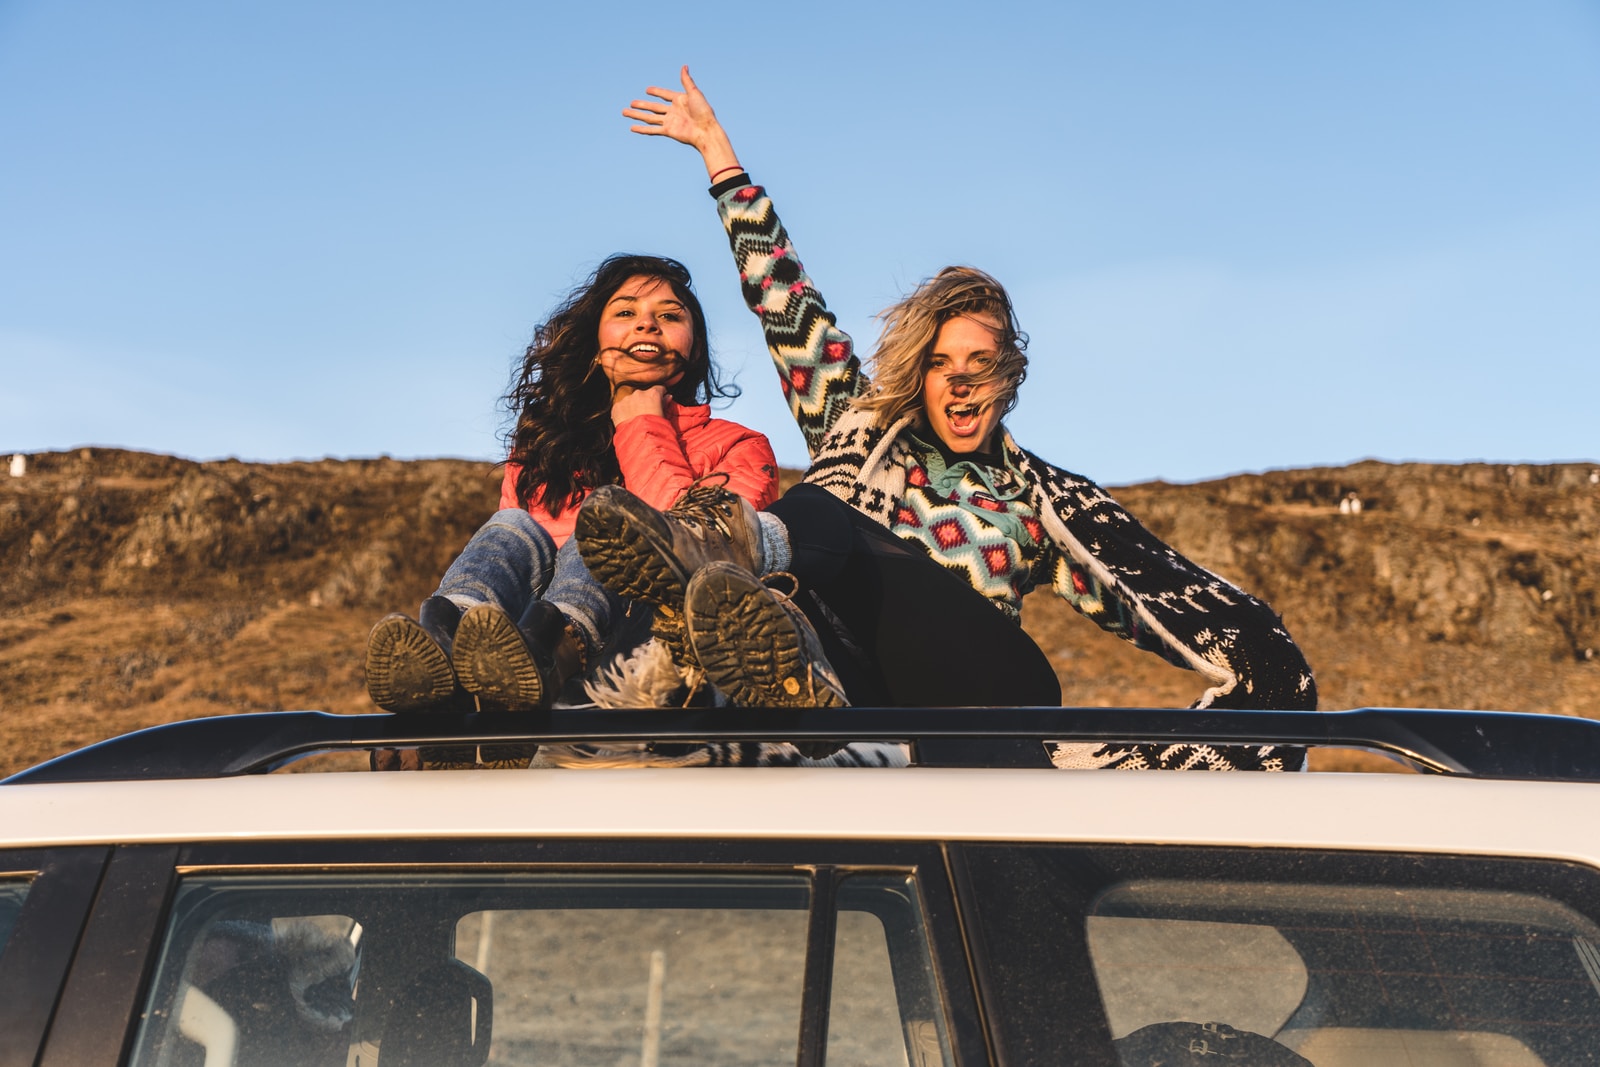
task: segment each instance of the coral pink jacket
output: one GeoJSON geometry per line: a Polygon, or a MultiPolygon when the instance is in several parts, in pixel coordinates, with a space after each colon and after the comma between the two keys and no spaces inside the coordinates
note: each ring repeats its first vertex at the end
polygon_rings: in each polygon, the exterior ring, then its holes
{"type": "MultiPolygon", "coordinates": [[[[651,506],[665,511],[699,478],[715,472],[727,475],[727,487],[761,510],[778,497],[777,462],[766,436],[729,420],[711,418],[709,405],[680,406],[668,399],[665,416],[645,415],[629,418],[615,427],[613,442],[625,486],[651,506]]],[[[572,535],[578,507],[566,507],[559,516],[551,516],[537,499],[526,509],[552,536],[558,548],[572,535]]],[[[502,485],[500,508],[517,508],[516,483],[521,465],[507,462],[502,485]]]]}

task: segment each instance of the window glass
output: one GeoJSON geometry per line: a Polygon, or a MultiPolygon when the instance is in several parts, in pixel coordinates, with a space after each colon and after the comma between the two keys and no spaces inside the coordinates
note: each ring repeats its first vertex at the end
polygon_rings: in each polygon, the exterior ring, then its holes
{"type": "Polygon", "coordinates": [[[1091,906],[1086,928],[1090,955],[1122,1062],[1143,1065],[1180,1052],[1324,1067],[1382,1063],[1424,1063],[1434,1067],[1591,1063],[1600,1030],[1600,930],[1577,912],[1541,896],[1496,890],[1146,880],[1121,883],[1100,894],[1091,906]]]}
{"type": "Polygon", "coordinates": [[[0,954],[2,954],[10,938],[29,888],[31,877],[0,877],[0,954]]]}
{"type": "Polygon", "coordinates": [[[826,1058],[830,1067],[861,1067],[883,1065],[922,1067],[953,1063],[914,880],[904,875],[862,875],[844,879],[839,890],[833,977],[826,1058]]]}
{"type": "Polygon", "coordinates": [[[793,1064],[796,1058],[804,977],[807,919],[804,882],[798,891],[765,901],[768,907],[654,906],[603,909],[539,908],[476,911],[461,917],[456,928],[456,957],[490,979],[495,995],[491,1062],[538,1064],[690,1063],[703,1064],[793,1064]]]}
{"type": "MultiPolygon", "coordinates": [[[[291,1063],[331,1067],[448,1063],[569,1065],[792,1064],[797,1057],[804,990],[811,890],[809,874],[604,874],[515,872],[422,874],[203,875],[180,882],[132,1064],[170,1067],[291,1063]]],[[[927,1065],[951,1062],[915,886],[902,875],[844,878],[840,890],[829,1050],[835,1064],[927,1065]]]]}
{"type": "Polygon", "coordinates": [[[254,900],[246,908],[202,908],[176,943],[169,939],[136,1062],[211,1067],[216,1064],[289,1063],[339,1065],[348,1060],[363,929],[350,915],[303,912],[309,902],[288,902],[288,908],[267,910],[254,900]]]}

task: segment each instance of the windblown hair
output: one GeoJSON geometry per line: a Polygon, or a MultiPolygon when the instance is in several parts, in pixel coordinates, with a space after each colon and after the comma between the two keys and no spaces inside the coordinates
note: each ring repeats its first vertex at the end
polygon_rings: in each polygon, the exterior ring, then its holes
{"type": "Polygon", "coordinates": [[[710,358],[707,325],[687,268],[670,258],[630,254],[611,255],[538,326],[503,401],[516,419],[508,435],[509,461],[522,465],[515,490],[520,507],[536,500],[553,516],[578,503],[585,491],[620,480],[620,470],[612,444],[611,385],[599,363],[599,327],[605,305],[629,278],[641,276],[665,281],[692,317],[693,339],[681,380],[667,390],[674,401],[685,405],[706,403],[715,398],[739,395],[736,388],[722,386],[710,358]]]}
{"type": "Polygon", "coordinates": [[[973,267],[949,266],[919,285],[910,295],[877,315],[884,326],[868,368],[875,389],[855,402],[858,408],[877,413],[880,423],[888,425],[921,408],[924,377],[937,333],[944,322],[961,315],[988,315],[1001,324],[996,339],[996,360],[985,372],[951,377],[953,382],[965,381],[975,386],[991,382],[998,383],[994,403],[1002,405],[1002,416],[1015,408],[1018,389],[1025,378],[1027,336],[1020,331],[1010,298],[996,279],[973,267]]]}

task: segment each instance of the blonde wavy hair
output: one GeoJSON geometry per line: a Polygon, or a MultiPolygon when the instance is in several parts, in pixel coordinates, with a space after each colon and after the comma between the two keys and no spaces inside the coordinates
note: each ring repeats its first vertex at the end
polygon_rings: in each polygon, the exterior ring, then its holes
{"type": "Polygon", "coordinates": [[[1027,375],[1026,335],[1020,331],[1011,301],[1003,287],[985,272],[967,266],[949,266],[920,284],[911,294],[877,315],[883,325],[876,349],[866,368],[875,388],[856,401],[857,408],[877,414],[880,424],[890,425],[921,407],[924,376],[938,330],[948,320],[961,315],[986,315],[998,322],[996,359],[984,372],[951,377],[952,382],[966,382],[976,387],[996,382],[994,402],[1001,405],[1002,417],[1015,407],[1018,389],[1027,375]]]}

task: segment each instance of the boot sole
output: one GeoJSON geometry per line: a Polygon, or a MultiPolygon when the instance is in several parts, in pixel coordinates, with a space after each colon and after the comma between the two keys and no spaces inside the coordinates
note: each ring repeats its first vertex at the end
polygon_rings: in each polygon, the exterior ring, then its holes
{"type": "Polygon", "coordinates": [[[664,543],[660,535],[644,517],[632,514],[625,505],[608,503],[579,509],[574,535],[578,541],[580,555],[593,577],[611,591],[625,598],[643,601],[652,605],[673,607],[683,602],[689,578],[674,561],[670,542],[664,543]]]}
{"type": "Polygon", "coordinates": [[[456,693],[456,676],[449,657],[418,623],[407,616],[395,614],[378,621],[369,635],[365,664],[366,683],[370,699],[380,708],[394,712],[429,710],[449,705],[456,693]]]}
{"type": "Polygon", "coordinates": [[[742,570],[713,566],[698,573],[689,586],[685,612],[691,646],[708,679],[737,706],[843,707],[847,705],[825,685],[812,686],[802,639],[791,616],[760,581],[742,570]]]}
{"type": "Polygon", "coordinates": [[[454,639],[453,662],[456,674],[464,690],[477,696],[481,706],[495,710],[538,710],[548,706],[549,696],[545,676],[528,648],[521,632],[507,614],[487,604],[480,604],[467,611],[462,618],[454,639]]]}

